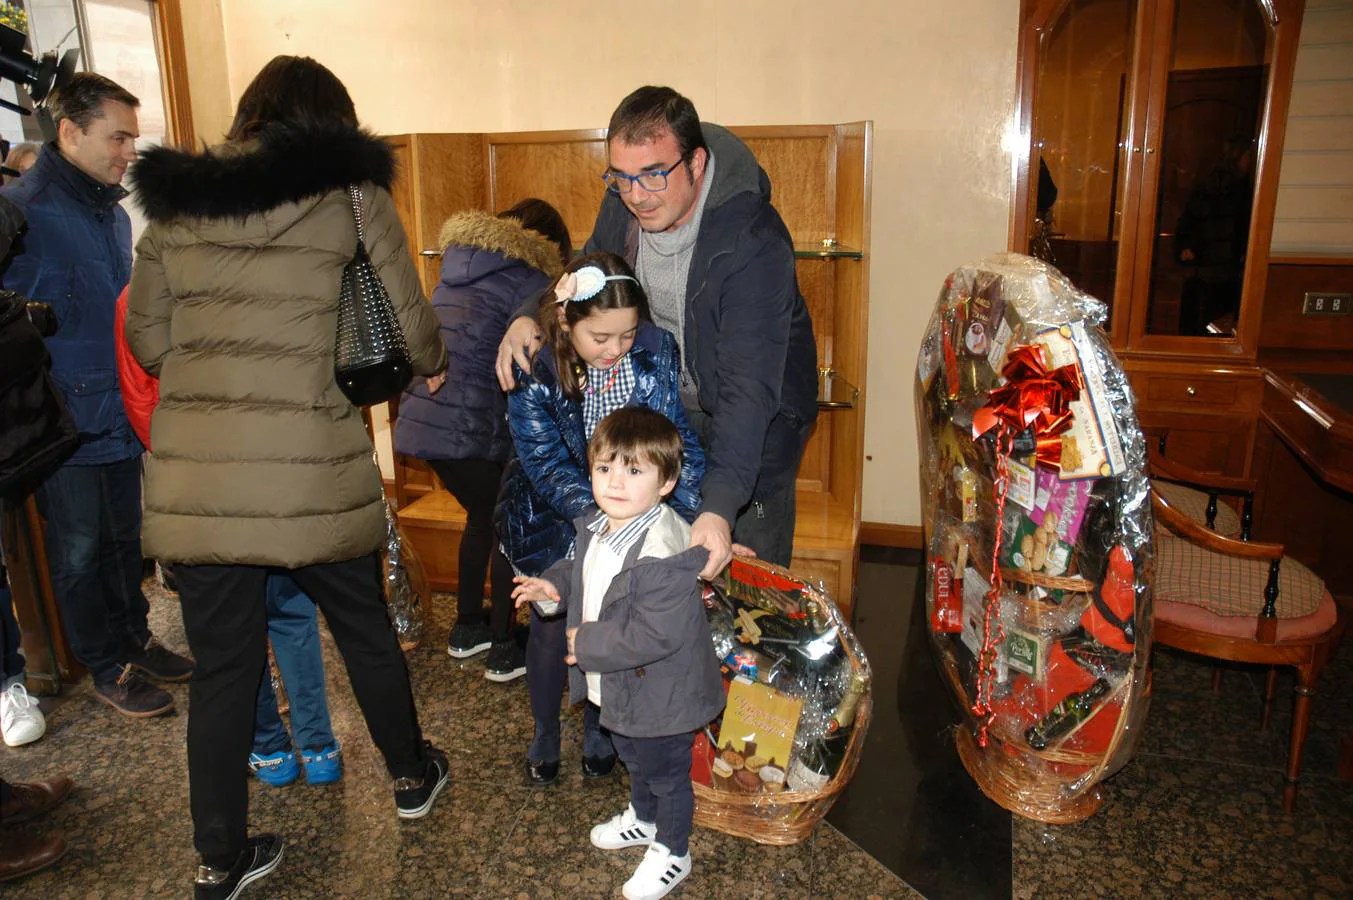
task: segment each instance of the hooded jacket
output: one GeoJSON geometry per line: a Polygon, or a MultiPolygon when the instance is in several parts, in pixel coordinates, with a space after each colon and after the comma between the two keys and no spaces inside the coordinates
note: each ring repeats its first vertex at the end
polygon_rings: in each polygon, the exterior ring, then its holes
{"type": "MultiPolygon", "coordinates": [[[[817,357],[810,316],[797,286],[792,239],[771,201],[770,180],[746,145],[721,126],[702,122],[704,138],[717,163],[700,225],[687,282],[684,358],[697,383],[699,406],[713,418],[700,512],[712,511],[731,523],[751,499],[770,495],[794,482],[803,448],[817,415],[817,357]]],[[[618,195],[607,191],[585,252],[610,251],[636,264],[640,226],[618,195]]]]}
{"type": "MultiPolygon", "coordinates": [[[[567,554],[574,541],[573,518],[596,511],[587,462],[587,442],[581,404],[569,399],[560,387],[553,353],[545,350],[536,355],[530,377],[517,368],[517,387],[508,398],[509,420],[515,452],[506,469],[495,512],[495,528],[505,554],[517,571],[536,576],[567,554]]],[[[627,405],[648,407],[664,414],[677,426],[683,441],[682,468],[669,502],[685,519],[692,519],[699,504],[701,481],[705,472],[705,454],[689,423],[679,397],[675,338],[650,322],[641,322],[630,354],[637,382],[627,405]]]]}
{"type": "Polygon", "coordinates": [[[356,558],[377,550],[386,532],[381,480],[360,410],[347,401],[334,380],[334,352],[341,273],[356,251],[357,237],[346,184],[362,185],[366,248],[389,294],[406,340],[415,373],[431,377],[445,368],[447,359],[432,309],[424,300],[403,230],[388,191],[394,172],[394,154],[384,141],[356,129],[271,127],[256,138],[193,155],[162,147],[149,150],[134,170],[137,198],[151,223],[138,244],[128,303],[126,341],[143,368],[160,378],[160,402],[150,419],[154,450],[146,464],[143,541],[147,555],[174,562],[297,567],[356,558]]]}
{"type": "Polygon", "coordinates": [[[481,459],[504,462],[512,450],[506,419],[506,400],[496,380],[494,367],[498,346],[515,311],[524,298],[538,295],[563,268],[558,246],[512,219],[501,219],[483,211],[468,211],[451,216],[441,228],[442,263],[440,280],[431,299],[450,358],[446,381],[455,388],[430,395],[424,382],[414,383],[401,397],[394,438],[395,452],[426,460],[481,459]]]}
{"type": "Polygon", "coordinates": [[[17,206],[27,219],[29,228],[2,279],[4,288],[51,305],[58,322],[58,332],[45,340],[52,359],[51,377],[63,396],[80,436],[80,446],[67,462],[78,466],[117,463],[140,455],[143,451],[124,413],[118,385],[113,336],[114,304],[131,273],[131,230],[129,217],[119,204],[128,192],[119,186],[102,184],[66,160],[52,143],[44,146],[34,166],[19,180],[0,189],[0,194],[17,206]]]}
{"type": "Polygon", "coordinates": [[[690,529],[668,508],[628,551],[624,564],[605,593],[596,622],[582,623],[584,559],[595,534],[587,527],[588,516],[575,521],[578,543],[576,557],[558,562],[544,574],[560,594],[569,628],[578,628],[575,641],[577,665],[569,668],[570,700],[575,703],[587,699],[586,672],[601,673],[601,725],[615,733],[634,738],[662,737],[701,729],[719,715],[725,706],[725,691],[702,599],[698,574],[709,558],[706,547],[687,548],[690,529]]]}

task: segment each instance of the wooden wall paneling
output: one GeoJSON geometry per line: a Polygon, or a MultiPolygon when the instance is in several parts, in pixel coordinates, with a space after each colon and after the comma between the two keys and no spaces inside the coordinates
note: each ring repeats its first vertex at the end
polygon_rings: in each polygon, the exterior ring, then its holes
{"type": "Polygon", "coordinates": [[[1289,555],[1316,571],[1333,594],[1353,597],[1353,560],[1348,553],[1348,523],[1353,521],[1353,494],[1325,486],[1284,441],[1278,438],[1266,422],[1260,422],[1256,439],[1256,473],[1262,486],[1255,500],[1255,536],[1257,540],[1282,543],[1289,555]]]}
{"type": "Polygon", "coordinates": [[[187,69],[187,57],[180,0],[156,0],[153,4],[155,25],[165,93],[165,105],[170,127],[169,144],[185,151],[197,150],[197,140],[193,120],[187,69]]]}
{"type": "Polygon", "coordinates": [[[835,211],[834,234],[842,246],[864,250],[869,246],[870,212],[872,161],[869,156],[872,133],[872,122],[856,122],[837,126],[835,211]]]}
{"type": "Polygon", "coordinates": [[[413,149],[414,135],[395,135],[385,137],[394,152],[396,172],[390,191],[398,216],[405,230],[407,240],[415,261],[419,259],[417,240],[417,214],[415,196],[418,173],[413,149]]]}
{"type": "MultiPolygon", "coordinates": [[[[827,365],[831,359],[832,335],[831,325],[835,303],[834,260],[806,258],[795,261],[800,291],[804,298],[813,322],[819,365],[827,365]]],[[[814,432],[807,445],[800,467],[797,482],[798,491],[822,492],[830,490],[832,433],[834,428],[833,411],[820,411],[814,432]]]]}
{"type": "Polygon", "coordinates": [[[1294,256],[1270,260],[1260,328],[1260,349],[1276,348],[1322,350],[1353,350],[1353,314],[1336,317],[1302,315],[1303,296],[1307,292],[1353,292],[1353,258],[1338,259],[1332,258],[1309,261],[1294,256]]]}
{"type": "Polygon", "coordinates": [[[816,245],[826,238],[835,237],[836,169],[836,136],[834,126],[782,127],[758,126],[731,128],[752,150],[771,181],[773,203],[786,223],[796,244],[816,245]]]}
{"type": "Polygon", "coordinates": [[[601,177],[607,166],[604,131],[599,129],[568,132],[549,132],[490,134],[484,136],[485,176],[487,180],[487,206],[494,211],[506,209],[529,196],[547,201],[558,210],[566,223],[575,249],[581,249],[589,236],[605,192],[601,177]]]}
{"type": "Polygon", "coordinates": [[[418,234],[409,236],[416,242],[416,252],[432,251],[439,256],[441,249],[438,238],[443,223],[454,212],[485,208],[484,165],[480,134],[421,134],[416,136],[417,189],[415,195],[418,234]]]}

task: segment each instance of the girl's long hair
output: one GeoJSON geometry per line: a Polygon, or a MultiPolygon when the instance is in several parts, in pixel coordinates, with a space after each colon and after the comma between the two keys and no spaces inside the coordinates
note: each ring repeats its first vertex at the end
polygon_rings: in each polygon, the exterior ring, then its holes
{"type": "MultiPolygon", "coordinates": [[[[586,383],[586,368],[571,342],[570,332],[564,328],[559,316],[560,304],[556,302],[554,289],[558,282],[557,278],[542,295],[539,313],[539,323],[545,335],[544,345],[553,351],[560,386],[566,396],[576,402],[581,402],[583,388],[586,383]]],[[[583,301],[571,300],[562,304],[564,314],[563,319],[570,330],[596,310],[637,309],[639,321],[651,321],[648,299],[637,281],[622,279],[607,281],[596,297],[583,301]]],[[[622,275],[634,278],[633,270],[623,258],[606,251],[582,256],[569,263],[560,279],[587,266],[596,266],[606,275],[622,275]]]]}

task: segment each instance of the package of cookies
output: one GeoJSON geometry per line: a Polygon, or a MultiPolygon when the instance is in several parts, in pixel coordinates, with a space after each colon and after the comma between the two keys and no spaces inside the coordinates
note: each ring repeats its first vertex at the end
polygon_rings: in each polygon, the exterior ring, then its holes
{"type": "Polygon", "coordinates": [[[1018,813],[1047,822],[1074,822],[1091,814],[1102,800],[1098,786],[1129,760],[1145,716],[1150,613],[1151,518],[1145,447],[1128,381],[1101,328],[1106,309],[1042,261],[1014,254],[1000,254],[958,269],[946,279],[920,349],[915,385],[926,558],[926,612],[932,646],[966,720],[955,736],[964,765],[991,799],[1018,813]]]}

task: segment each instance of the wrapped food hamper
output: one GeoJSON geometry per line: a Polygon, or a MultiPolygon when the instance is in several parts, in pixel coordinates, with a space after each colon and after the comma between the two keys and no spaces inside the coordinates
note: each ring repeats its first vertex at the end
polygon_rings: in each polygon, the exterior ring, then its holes
{"type": "Polygon", "coordinates": [[[705,603],[716,654],[720,660],[729,698],[724,712],[695,742],[691,772],[696,802],[695,823],[767,844],[787,845],[803,840],[826,814],[855,771],[870,717],[870,668],[857,639],[826,592],[803,581],[783,568],[756,560],[735,558],[720,579],[705,589],[705,603]]]}
{"type": "Polygon", "coordinates": [[[947,278],[920,348],[915,386],[926,559],[926,604],[931,642],[942,674],[967,716],[955,736],[962,762],[986,795],[1010,811],[1048,823],[1079,822],[1103,803],[1099,785],[1129,760],[1147,710],[1152,522],[1145,446],[1127,379],[1100,328],[1106,309],[1046,263],[1016,254],[1000,254],[958,269],[947,278]]]}

